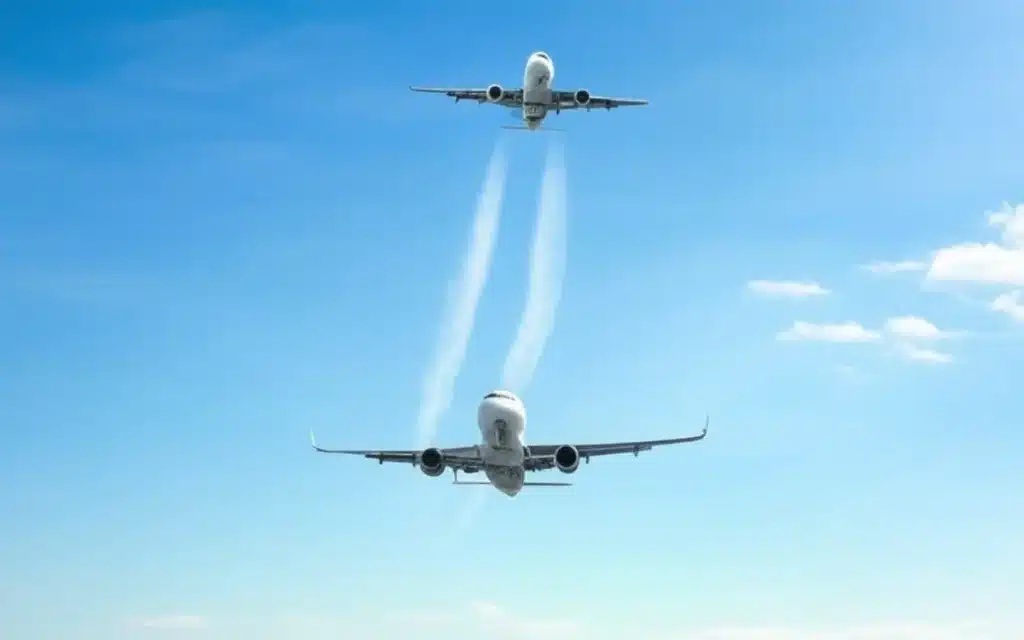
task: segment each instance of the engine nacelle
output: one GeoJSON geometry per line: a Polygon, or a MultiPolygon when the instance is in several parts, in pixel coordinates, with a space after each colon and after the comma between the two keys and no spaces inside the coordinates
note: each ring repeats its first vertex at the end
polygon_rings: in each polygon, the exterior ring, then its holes
{"type": "Polygon", "coordinates": [[[499,84],[492,84],[487,89],[486,94],[489,102],[496,103],[502,100],[506,95],[504,90],[499,84]]]}
{"type": "Polygon", "coordinates": [[[445,470],[445,464],[443,455],[439,449],[435,448],[426,448],[420,455],[419,467],[424,474],[433,477],[437,477],[443,474],[445,470]]]}
{"type": "Polygon", "coordinates": [[[578,106],[585,106],[589,104],[591,99],[591,96],[588,90],[582,89],[578,89],[574,94],[574,100],[578,106]]]}
{"type": "Polygon", "coordinates": [[[572,445],[562,445],[554,452],[554,458],[557,468],[562,472],[568,474],[574,473],[578,469],[580,462],[580,455],[577,449],[572,445]]]}

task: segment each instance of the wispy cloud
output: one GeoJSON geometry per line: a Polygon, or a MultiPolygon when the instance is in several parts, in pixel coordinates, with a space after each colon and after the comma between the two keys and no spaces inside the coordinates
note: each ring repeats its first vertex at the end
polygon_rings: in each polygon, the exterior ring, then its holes
{"type": "Polygon", "coordinates": [[[469,497],[460,510],[455,520],[456,529],[465,530],[470,528],[486,502],[488,494],[492,489],[491,487],[484,485],[468,487],[469,491],[469,497]]]}
{"type": "Polygon", "coordinates": [[[141,138],[149,146],[171,138],[175,149],[189,146],[196,138],[281,138],[280,132],[266,125],[266,116],[289,123],[289,140],[312,121],[321,135],[349,126],[352,120],[417,119],[420,113],[388,99],[376,99],[394,92],[383,83],[387,58],[381,54],[380,41],[356,23],[267,22],[248,12],[198,11],[170,19],[124,25],[113,29],[82,32],[107,64],[90,70],[88,82],[24,81],[3,97],[0,108],[0,130],[14,126],[21,132],[84,131],[141,138]]]}
{"type": "Polygon", "coordinates": [[[921,343],[938,341],[964,335],[963,332],[941,330],[937,326],[925,319],[917,316],[902,316],[888,319],[884,325],[884,330],[891,339],[895,341],[895,349],[898,354],[910,360],[928,364],[947,364],[953,361],[952,355],[929,347],[924,347],[921,343]]]}
{"type": "Polygon", "coordinates": [[[153,616],[132,618],[129,621],[130,626],[133,626],[157,630],[195,630],[207,628],[208,624],[207,618],[203,616],[193,615],[165,615],[163,616],[153,616]]]}
{"type": "Polygon", "coordinates": [[[949,338],[958,334],[954,332],[941,330],[932,323],[925,319],[917,316],[900,316],[886,320],[884,327],[887,332],[896,337],[908,339],[923,340],[939,340],[949,338]]]}
{"type": "Polygon", "coordinates": [[[474,325],[477,307],[489,274],[493,249],[498,233],[505,182],[506,166],[503,148],[499,144],[492,155],[483,187],[479,197],[469,245],[459,278],[450,285],[447,304],[443,317],[435,357],[424,379],[422,401],[417,422],[417,429],[422,447],[431,443],[436,434],[439,419],[450,404],[455,381],[462,365],[474,325]]]}
{"type": "Polygon", "coordinates": [[[503,385],[507,388],[520,392],[528,385],[544,350],[547,339],[552,331],[563,284],[566,259],[566,232],[567,212],[566,177],[561,146],[554,142],[549,150],[543,179],[531,253],[527,299],[514,342],[509,351],[503,369],[503,385]]]}
{"type": "Polygon", "coordinates": [[[848,343],[857,343],[874,342],[881,339],[879,332],[869,330],[855,322],[848,322],[828,324],[819,324],[796,320],[790,328],[777,334],[777,339],[781,341],[814,341],[848,343]]]}
{"type": "Polygon", "coordinates": [[[995,311],[1009,315],[1013,319],[1018,322],[1024,323],[1024,293],[1020,290],[1015,290],[1000,295],[991,302],[991,309],[995,311]]]}
{"type": "Polygon", "coordinates": [[[889,262],[879,261],[864,265],[861,268],[872,273],[883,274],[924,271],[928,266],[927,262],[911,260],[889,262]]]}
{"type": "Polygon", "coordinates": [[[952,362],[953,358],[950,354],[921,346],[921,342],[932,342],[962,335],[962,332],[945,331],[940,329],[926,319],[915,316],[902,316],[890,318],[884,322],[882,330],[871,330],[856,322],[821,324],[797,321],[788,329],[777,334],[777,339],[781,341],[810,341],[840,343],[880,343],[889,345],[900,355],[914,361],[932,364],[942,364],[952,362]]]}
{"type": "Polygon", "coordinates": [[[428,626],[443,625],[450,633],[439,635],[449,635],[453,632],[467,633],[505,640],[519,640],[523,638],[548,638],[555,639],[583,637],[583,626],[577,621],[559,618],[548,618],[535,615],[513,613],[494,602],[481,600],[451,610],[439,611],[400,613],[398,617],[404,621],[423,624],[428,626]]]}
{"type": "Polygon", "coordinates": [[[814,282],[786,281],[753,280],[747,283],[747,289],[759,295],[792,298],[801,298],[823,296],[830,294],[829,290],[814,282]]]}
{"type": "Polygon", "coordinates": [[[929,348],[923,347],[907,342],[897,343],[896,349],[898,353],[910,360],[928,364],[947,364],[953,361],[952,355],[929,348]]]}

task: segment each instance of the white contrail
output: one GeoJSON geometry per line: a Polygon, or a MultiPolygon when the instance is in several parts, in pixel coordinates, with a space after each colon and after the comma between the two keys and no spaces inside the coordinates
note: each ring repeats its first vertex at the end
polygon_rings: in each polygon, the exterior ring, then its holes
{"type": "Polygon", "coordinates": [[[529,383],[543,353],[546,341],[552,330],[561,294],[566,262],[566,229],[567,215],[566,192],[566,176],[561,145],[553,142],[548,153],[543,179],[530,259],[527,301],[520,322],[516,338],[505,361],[503,373],[503,386],[518,393],[522,392],[529,383]]]}
{"type": "Polygon", "coordinates": [[[442,321],[441,330],[434,360],[424,379],[422,400],[417,425],[421,446],[430,445],[436,434],[438,421],[450,404],[455,380],[461,367],[473,328],[477,306],[489,274],[492,252],[498,233],[505,182],[506,166],[503,150],[499,144],[493,153],[483,187],[478,200],[469,247],[458,280],[450,284],[447,305],[442,321]]]}
{"type": "MultiPolygon", "coordinates": [[[[554,142],[548,152],[531,250],[527,299],[515,339],[504,364],[503,387],[521,394],[531,380],[535,369],[543,353],[546,341],[552,330],[561,294],[566,262],[566,229],[567,223],[566,176],[561,146],[554,142]]],[[[459,516],[458,525],[462,530],[470,528],[485,505],[488,494],[483,486],[469,498],[459,516]]]]}

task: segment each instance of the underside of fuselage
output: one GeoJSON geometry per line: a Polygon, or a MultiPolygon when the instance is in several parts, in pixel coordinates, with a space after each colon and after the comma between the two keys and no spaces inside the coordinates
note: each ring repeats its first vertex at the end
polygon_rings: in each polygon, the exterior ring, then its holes
{"type": "Polygon", "coordinates": [[[536,52],[529,57],[524,71],[522,118],[524,125],[533,131],[540,127],[548,112],[548,107],[551,103],[551,89],[554,76],[554,66],[549,56],[543,52],[536,52]]]}
{"type": "Polygon", "coordinates": [[[525,407],[520,399],[510,392],[496,391],[485,396],[478,410],[478,422],[483,441],[480,447],[482,457],[485,463],[485,474],[492,485],[507,496],[514,497],[522,490],[525,478],[524,462],[525,458],[523,440],[526,421],[525,407]]]}

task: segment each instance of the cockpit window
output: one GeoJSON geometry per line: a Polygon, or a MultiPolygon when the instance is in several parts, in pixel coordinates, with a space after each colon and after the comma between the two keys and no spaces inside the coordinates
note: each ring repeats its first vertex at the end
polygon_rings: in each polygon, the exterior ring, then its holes
{"type": "Polygon", "coordinates": [[[550,61],[549,55],[544,52],[537,52],[535,55],[542,58],[550,61]]]}
{"type": "Polygon", "coordinates": [[[512,394],[498,391],[497,391],[486,394],[484,399],[497,398],[511,400],[515,401],[517,399],[512,394]]]}

